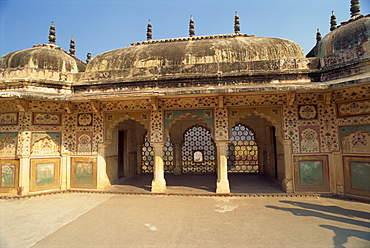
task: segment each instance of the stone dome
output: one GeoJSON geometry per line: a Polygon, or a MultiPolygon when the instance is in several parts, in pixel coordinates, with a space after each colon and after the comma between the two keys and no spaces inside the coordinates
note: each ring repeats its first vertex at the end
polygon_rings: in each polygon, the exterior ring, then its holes
{"type": "Polygon", "coordinates": [[[343,24],[325,36],[318,45],[317,51],[315,56],[320,57],[326,56],[332,54],[349,49],[368,44],[367,46],[370,47],[370,16],[368,16],[359,18],[354,20],[351,20],[343,24]]]}
{"type": "Polygon", "coordinates": [[[45,45],[37,45],[32,48],[17,51],[9,53],[5,55],[0,58],[0,69],[17,68],[36,68],[54,70],[61,72],[71,72],[73,73],[86,71],[85,70],[86,65],[83,62],[67,53],[59,47],[55,45],[51,44],[45,45]]]}
{"type": "Polygon", "coordinates": [[[223,35],[205,36],[149,41],[131,44],[131,46],[106,52],[95,57],[89,62],[86,68],[86,72],[99,71],[120,70],[132,68],[142,68],[156,66],[182,66],[198,64],[221,63],[247,62],[254,61],[306,58],[302,49],[297,43],[288,40],[277,38],[256,37],[252,36],[237,34],[230,34],[228,35],[223,35]]]}

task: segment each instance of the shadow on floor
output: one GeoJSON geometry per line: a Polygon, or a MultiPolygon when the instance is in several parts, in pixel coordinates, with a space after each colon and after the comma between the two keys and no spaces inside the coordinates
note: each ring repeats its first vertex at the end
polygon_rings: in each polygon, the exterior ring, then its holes
{"type": "MultiPolygon", "coordinates": [[[[166,185],[167,185],[166,193],[183,194],[212,194],[216,192],[217,174],[185,174],[181,175],[165,174],[166,185]]],[[[230,174],[228,175],[231,193],[240,194],[248,194],[267,193],[272,194],[277,193],[279,194],[284,193],[281,188],[277,183],[271,181],[262,175],[250,174],[230,174]]],[[[145,193],[149,193],[151,189],[151,183],[153,178],[153,174],[142,174],[140,175],[134,175],[122,179],[116,184],[111,186],[108,191],[114,192],[145,193]]]]}
{"type": "MultiPolygon", "coordinates": [[[[369,212],[354,210],[356,209],[348,209],[332,205],[327,205],[315,204],[297,201],[279,201],[282,203],[289,204],[289,207],[285,207],[269,205],[266,205],[266,208],[269,208],[282,211],[290,212],[294,215],[302,217],[310,217],[323,219],[343,224],[343,222],[347,226],[351,225],[355,227],[357,226],[369,228],[370,226],[369,219],[370,221],[370,214],[369,212]]],[[[347,247],[343,245],[345,245],[350,237],[354,237],[368,241],[370,241],[370,237],[369,233],[355,228],[344,228],[336,226],[330,225],[318,225],[321,227],[333,231],[334,233],[333,239],[334,247],[342,248],[347,247]]]]}

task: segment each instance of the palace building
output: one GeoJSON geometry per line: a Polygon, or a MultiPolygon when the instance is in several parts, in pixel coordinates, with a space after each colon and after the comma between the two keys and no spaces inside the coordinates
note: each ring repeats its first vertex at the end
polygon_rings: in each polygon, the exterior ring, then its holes
{"type": "Polygon", "coordinates": [[[0,58],[0,195],[25,195],[43,192],[75,189],[104,190],[115,184],[122,177],[144,173],[152,173],[151,192],[166,193],[166,175],[213,173],[217,175],[216,194],[231,194],[228,176],[232,173],[248,173],[261,174],[279,184],[285,193],[325,193],[345,196],[370,197],[370,15],[361,15],[358,1],[351,0],[351,19],[338,25],[333,12],[331,19],[331,32],[322,38],[318,31],[316,45],[306,56],[298,43],[280,38],[257,37],[240,33],[239,16],[235,15],[234,34],[195,36],[193,19],[189,24],[189,37],[160,40],[153,40],[151,23],[147,28],[147,40],[95,56],[86,63],[76,58],[72,38],[69,53],[55,44],[55,24],[50,27],[49,44],[41,45],[7,54],[0,58]]]}

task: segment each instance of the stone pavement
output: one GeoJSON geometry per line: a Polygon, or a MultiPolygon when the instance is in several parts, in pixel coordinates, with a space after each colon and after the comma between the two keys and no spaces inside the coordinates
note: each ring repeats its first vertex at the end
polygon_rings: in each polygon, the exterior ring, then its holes
{"type": "Polygon", "coordinates": [[[370,205],[366,203],[332,198],[310,197],[299,197],[290,195],[269,197],[213,196],[149,195],[137,195],[106,193],[62,193],[19,199],[0,199],[0,248],[44,247],[188,247],[330,247],[370,247],[370,205]]]}

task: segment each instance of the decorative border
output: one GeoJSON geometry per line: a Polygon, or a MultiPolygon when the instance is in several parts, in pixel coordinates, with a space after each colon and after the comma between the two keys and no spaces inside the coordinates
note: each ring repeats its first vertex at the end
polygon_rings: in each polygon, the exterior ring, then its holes
{"type": "Polygon", "coordinates": [[[0,159],[0,179],[1,177],[0,184],[0,192],[7,193],[14,191],[16,191],[18,187],[19,173],[19,160],[17,159],[0,159]],[[14,166],[13,177],[12,182],[13,180],[13,186],[11,187],[12,186],[3,185],[5,176],[7,175],[3,175],[3,173],[5,169],[4,167],[9,165],[12,166],[14,166]]]}
{"type": "Polygon", "coordinates": [[[62,113],[44,113],[34,112],[32,118],[32,125],[49,126],[60,126],[61,124],[62,113]],[[43,119],[38,120],[37,118],[39,117],[43,119]],[[55,117],[58,117],[56,120],[55,117]],[[44,122],[41,121],[44,120],[44,122]],[[50,123],[47,123],[48,122],[50,123]]]}
{"type": "Polygon", "coordinates": [[[91,113],[79,113],[77,116],[77,126],[87,127],[92,126],[93,126],[93,114],[91,113]]]}
{"type": "Polygon", "coordinates": [[[96,158],[78,157],[72,157],[71,160],[71,188],[91,188],[96,189],[97,187],[97,173],[96,158]],[[86,174],[91,175],[86,177],[86,174]]]}
{"type": "Polygon", "coordinates": [[[318,108],[316,104],[307,104],[305,105],[298,105],[298,120],[314,120],[318,119],[318,108]]]}
{"type": "Polygon", "coordinates": [[[294,156],[294,165],[295,187],[296,191],[310,191],[329,192],[330,190],[329,180],[328,159],[326,155],[320,156],[294,156]],[[321,181],[317,184],[310,184],[304,183],[310,180],[310,179],[314,181],[315,179],[307,177],[302,181],[301,168],[300,167],[310,163],[315,163],[321,166],[321,181]]]}
{"type": "Polygon", "coordinates": [[[60,187],[60,158],[42,158],[38,159],[31,159],[31,163],[30,184],[30,191],[36,191],[52,189],[56,189],[60,187]],[[47,176],[48,173],[53,173],[53,175],[48,178],[46,178],[46,182],[38,184],[38,179],[40,183],[42,179],[38,177],[42,174],[47,176]],[[47,170],[51,165],[53,171],[47,170]],[[52,181],[48,183],[47,179],[52,179],[52,181]],[[40,168],[43,166],[45,168],[40,168]],[[40,171],[37,170],[39,169],[40,171]]]}
{"type": "MultiPolygon", "coordinates": [[[[353,179],[353,173],[352,166],[354,162],[367,164],[365,165],[369,167],[370,167],[370,156],[343,156],[344,175],[345,187],[345,193],[354,194],[364,196],[370,196],[370,190],[363,189],[359,188],[356,188],[352,179],[353,179]]],[[[363,174],[361,173],[363,176],[364,180],[359,179],[361,180],[360,181],[369,183],[369,176],[367,173],[363,174]]]]}
{"type": "Polygon", "coordinates": [[[368,100],[363,100],[338,103],[336,104],[337,112],[337,117],[340,118],[355,116],[367,115],[370,114],[370,99],[366,99],[368,100]],[[341,109],[345,109],[347,112],[351,112],[347,114],[342,112],[341,109]]]}
{"type": "Polygon", "coordinates": [[[14,112],[10,113],[0,113],[0,126],[5,126],[12,125],[10,126],[18,125],[18,118],[19,120],[18,114],[17,112],[13,113],[14,112]],[[12,118],[12,115],[16,117],[14,118],[12,118]]]}

